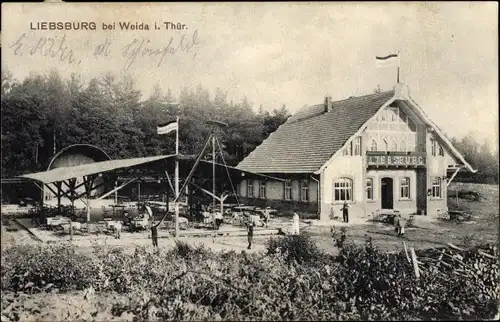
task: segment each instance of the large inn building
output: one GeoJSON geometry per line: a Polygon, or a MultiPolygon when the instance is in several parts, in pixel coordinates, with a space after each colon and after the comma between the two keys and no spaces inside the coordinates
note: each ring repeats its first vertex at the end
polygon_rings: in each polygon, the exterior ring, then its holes
{"type": "Polygon", "coordinates": [[[342,204],[346,201],[350,204],[350,216],[364,216],[381,212],[393,212],[397,210],[402,214],[423,214],[434,215],[443,210],[447,210],[447,186],[460,169],[474,171],[445,135],[413,100],[406,85],[398,83],[393,90],[334,102],[327,96],[323,104],[304,108],[284,123],[238,165],[238,169],[265,174],[282,180],[263,181],[243,177],[238,187],[238,194],[243,203],[262,206],[267,205],[281,210],[288,209],[307,212],[318,212],[320,220],[329,219],[332,210],[338,217],[342,204]]]}

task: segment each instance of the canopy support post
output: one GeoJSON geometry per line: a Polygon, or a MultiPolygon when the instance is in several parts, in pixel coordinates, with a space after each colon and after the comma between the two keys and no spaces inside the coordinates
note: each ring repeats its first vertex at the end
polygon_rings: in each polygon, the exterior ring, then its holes
{"type": "Polygon", "coordinates": [[[92,176],[85,176],[83,177],[85,190],[86,202],[86,222],[89,223],[90,221],[90,196],[92,189],[92,188],[94,181],[94,177],[92,176]]]}
{"type": "Polygon", "coordinates": [[[60,216],[61,210],[61,196],[62,186],[61,182],[58,182],[54,185],[56,185],[57,193],[56,192],[57,201],[57,205],[58,213],[60,216]]]}
{"type": "Polygon", "coordinates": [[[75,216],[75,208],[74,204],[75,198],[75,194],[76,178],[73,178],[69,180],[69,185],[64,181],[65,184],[70,188],[70,192],[72,209],[73,216],[75,216]]]}

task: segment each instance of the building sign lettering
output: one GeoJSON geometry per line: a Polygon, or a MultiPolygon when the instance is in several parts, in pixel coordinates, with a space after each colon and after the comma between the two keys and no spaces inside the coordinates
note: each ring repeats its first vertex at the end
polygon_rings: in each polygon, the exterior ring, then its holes
{"type": "Polygon", "coordinates": [[[367,155],[368,162],[368,166],[409,166],[413,167],[420,166],[426,166],[426,160],[425,156],[414,156],[408,155],[404,156],[384,155],[367,155]]]}

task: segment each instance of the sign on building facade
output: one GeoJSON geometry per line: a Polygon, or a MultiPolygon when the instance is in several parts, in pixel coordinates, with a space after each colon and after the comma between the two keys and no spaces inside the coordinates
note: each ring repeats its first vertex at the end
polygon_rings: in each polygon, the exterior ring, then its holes
{"type": "Polygon", "coordinates": [[[426,163],[426,158],[425,154],[415,153],[406,154],[406,153],[391,154],[387,154],[384,152],[367,152],[367,166],[383,166],[390,167],[388,166],[417,167],[425,167],[426,163]]]}

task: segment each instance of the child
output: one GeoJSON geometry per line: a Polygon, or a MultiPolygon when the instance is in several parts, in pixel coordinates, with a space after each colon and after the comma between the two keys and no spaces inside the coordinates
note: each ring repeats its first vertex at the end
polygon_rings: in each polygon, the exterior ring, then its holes
{"type": "Polygon", "coordinates": [[[399,221],[401,217],[401,215],[399,215],[394,217],[394,229],[397,233],[399,237],[400,232],[399,221]]]}

